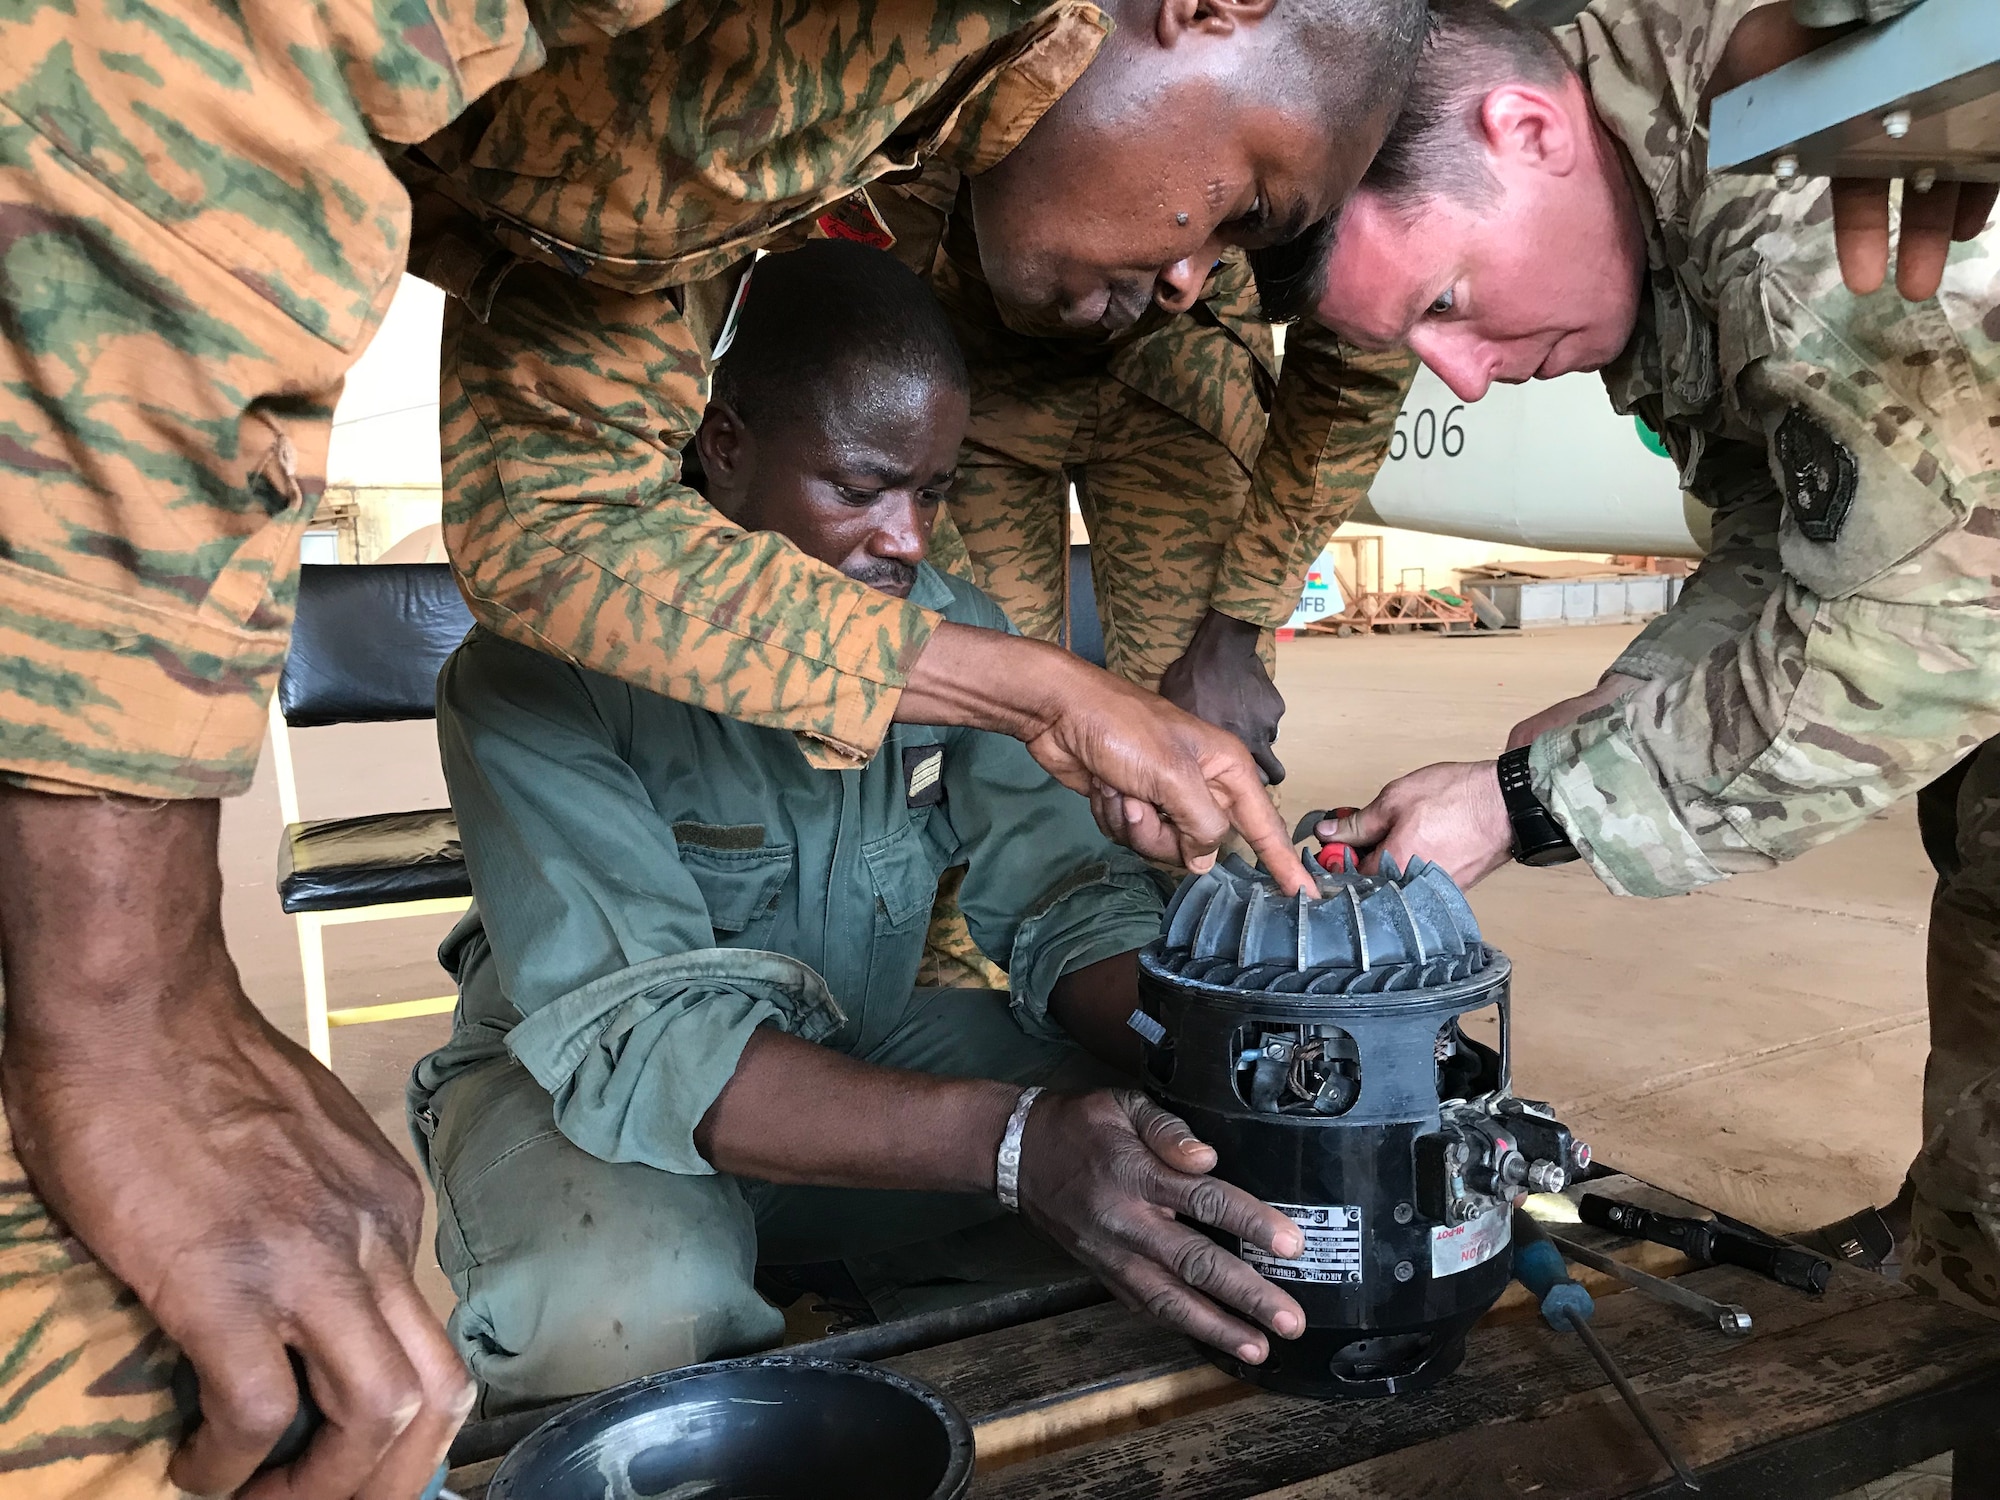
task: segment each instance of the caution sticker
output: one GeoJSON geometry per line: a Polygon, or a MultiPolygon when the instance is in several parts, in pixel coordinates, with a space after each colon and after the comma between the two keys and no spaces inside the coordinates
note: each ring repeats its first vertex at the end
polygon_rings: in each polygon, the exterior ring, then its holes
{"type": "Polygon", "coordinates": [[[1304,1249],[1297,1258],[1281,1259],[1245,1242],[1240,1257],[1268,1279],[1328,1284],[1359,1284],[1363,1281],[1362,1209],[1352,1205],[1299,1205],[1276,1203],[1271,1206],[1292,1220],[1304,1233],[1304,1249]]]}
{"type": "Polygon", "coordinates": [[[1436,1227],[1431,1230],[1432,1273],[1433,1279],[1447,1277],[1480,1265],[1506,1249],[1511,1244],[1511,1219],[1507,1205],[1499,1205],[1467,1223],[1451,1227],[1436,1227]]]}

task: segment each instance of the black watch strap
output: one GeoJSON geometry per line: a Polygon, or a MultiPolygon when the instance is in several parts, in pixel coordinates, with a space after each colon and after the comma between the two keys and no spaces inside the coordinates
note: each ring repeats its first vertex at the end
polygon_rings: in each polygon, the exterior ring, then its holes
{"type": "Polygon", "coordinates": [[[1542,867],[1570,862],[1580,858],[1561,826],[1533,792],[1528,764],[1529,747],[1524,746],[1502,753],[1497,763],[1498,781],[1514,836],[1513,858],[1521,864],[1542,867]]]}

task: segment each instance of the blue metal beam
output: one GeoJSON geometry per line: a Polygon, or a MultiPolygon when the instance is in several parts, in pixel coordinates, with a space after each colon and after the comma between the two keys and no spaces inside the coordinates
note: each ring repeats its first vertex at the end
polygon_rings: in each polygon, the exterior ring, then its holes
{"type": "Polygon", "coordinates": [[[1851,34],[1712,101],[1709,152],[1711,170],[1749,173],[1790,169],[1806,175],[1911,178],[1927,170],[1941,180],[2000,180],[2000,0],[1925,0],[1894,20],[1851,34]]]}

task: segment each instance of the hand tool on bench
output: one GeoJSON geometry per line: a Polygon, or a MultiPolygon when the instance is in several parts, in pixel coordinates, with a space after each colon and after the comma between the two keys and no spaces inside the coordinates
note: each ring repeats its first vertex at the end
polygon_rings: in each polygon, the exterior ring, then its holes
{"type": "Polygon", "coordinates": [[[1752,1330],[1752,1315],[1740,1305],[1720,1303],[1672,1280],[1657,1277],[1551,1230],[1549,1236],[1565,1258],[1620,1280],[1654,1299],[1694,1312],[1727,1336],[1747,1336],[1752,1330]]]}
{"type": "Polygon", "coordinates": [[[1792,1288],[1815,1294],[1824,1292],[1831,1274],[1831,1263],[1805,1249],[1785,1243],[1734,1220],[1679,1217],[1593,1194],[1584,1194],[1579,1204],[1580,1217],[1587,1224],[1681,1250],[1699,1265],[1728,1264],[1747,1269],[1792,1288]]]}
{"type": "Polygon", "coordinates": [[[1690,1491],[1700,1491],[1699,1481],[1663,1432],[1633,1386],[1588,1324],[1595,1307],[1589,1293],[1569,1275],[1561,1253],[1534,1216],[1515,1208],[1512,1220],[1515,1275],[1537,1300],[1545,1320],[1558,1331],[1574,1331],[1683,1486],[1690,1491]]]}

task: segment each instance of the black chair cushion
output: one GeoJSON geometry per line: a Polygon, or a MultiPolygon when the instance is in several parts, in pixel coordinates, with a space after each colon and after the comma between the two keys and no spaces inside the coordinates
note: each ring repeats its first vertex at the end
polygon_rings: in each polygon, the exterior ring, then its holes
{"type": "Polygon", "coordinates": [[[286,721],[295,727],[432,718],[436,679],[442,664],[474,623],[448,564],[302,565],[294,633],[279,688],[279,705],[286,721]]]}
{"type": "Polygon", "coordinates": [[[454,816],[449,808],[300,823],[287,826],[279,853],[279,892],[286,913],[340,911],[380,903],[470,896],[471,891],[454,816]]]}

